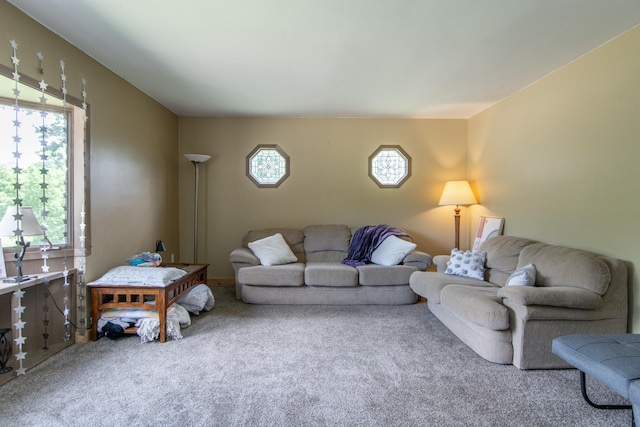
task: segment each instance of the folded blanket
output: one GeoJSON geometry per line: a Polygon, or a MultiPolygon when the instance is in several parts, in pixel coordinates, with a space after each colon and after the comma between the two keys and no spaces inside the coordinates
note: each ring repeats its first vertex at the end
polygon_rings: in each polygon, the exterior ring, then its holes
{"type": "Polygon", "coordinates": [[[342,261],[343,264],[353,266],[353,267],[368,264],[371,260],[371,255],[386,238],[392,235],[400,237],[412,237],[407,233],[401,229],[385,225],[368,225],[360,228],[354,233],[347,258],[342,261]]]}
{"type": "MultiPolygon", "coordinates": [[[[141,318],[136,324],[137,328],[137,333],[140,337],[142,343],[151,342],[159,338],[160,332],[160,323],[158,319],[146,318],[141,318]]],[[[178,319],[166,317],[166,335],[168,339],[178,340],[183,338],[180,330],[180,325],[178,319]]]]}
{"type": "MultiPolygon", "coordinates": [[[[97,326],[98,332],[111,339],[115,339],[124,335],[124,330],[133,326],[137,327],[137,333],[140,337],[142,343],[154,341],[159,338],[160,328],[159,314],[157,310],[153,310],[134,308],[126,308],[122,309],[112,308],[103,311],[101,316],[98,320],[97,326]]],[[[173,304],[167,309],[166,324],[166,330],[167,338],[177,340],[182,338],[181,327],[188,327],[191,323],[189,313],[182,307],[177,304],[173,304]]]]}
{"type": "Polygon", "coordinates": [[[183,307],[189,312],[198,315],[202,310],[210,311],[213,307],[215,303],[214,297],[210,288],[205,284],[199,284],[191,289],[176,302],[183,307]]]}

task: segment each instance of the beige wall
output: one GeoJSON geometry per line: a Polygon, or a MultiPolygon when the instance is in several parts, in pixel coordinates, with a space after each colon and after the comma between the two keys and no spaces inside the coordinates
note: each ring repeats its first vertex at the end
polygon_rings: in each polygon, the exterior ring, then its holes
{"type": "Polygon", "coordinates": [[[18,42],[19,72],[40,79],[36,52],[44,53],[44,80],[59,89],[59,59],[65,60],[69,95],[81,98],[81,79],[86,78],[87,99],[91,107],[91,158],[90,162],[92,255],[87,259],[86,279],[91,280],[97,278],[109,268],[123,263],[126,258],[142,251],[154,251],[156,239],[163,239],[169,251],[179,254],[178,215],[178,120],[175,115],[85,54],[35,22],[4,0],[0,0],[0,63],[12,67],[10,39],[18,42]]]}
{"type": "MultiPolygon", "coordinates": [[[[202,166],[200,174],[199,259],[210,263],[210,277],[227,278],[234,276],[227,258],[231,250],[239,245],[244,234],[251,229],[281,226],[297,228],[312,224],[343,223],[352,227],[384,223],[404,228],[412,234],[419,248],[433,254],[448,252],[453,245],[453,207],[437,207],[444,181],[466,178],[466,158],[467,120],[361,119],[192,118],[181,117],[180,122],[180,153],[210,154],[213,158],[202,166]],[[291,176],[277,188],[258,188],[246,176],[245,157],[259,144],[278,144],[291,158],[291,176]],[[412,176],[398,189],[379,188],[368,176],[368,157],[381,145],[400,145],[412,157],[412,176]]],[[[193,216],[194,168],[186,159],[180,159],[181,191],[181,245],[186,261],[193,261],[193,216]]],[[[463,220],[465,234],[468,228],[463,220]]]]}
{"type": "MultiPolygon", "coordinates": [[[[177,260],[193,260],[193,166],[181,156],[190,151],[214,156],[201,168],[200,258],[211,264],[210,277],[232,277],[227,255],[247,230],[271,226],[301,227],[313,223],[344,223],[354,226],[384,222],[408,229],[415,237],[420,249],[435,254],[448,252],[453,242],[452,208],[436,206],[444,181],[469,176],[482,205],[463,209],[463,245],[469,246],[469,230],[474,230],[479,215],[505,216],[505,233],[578,247],[625,259],[630,263],[633,309],[640,303],[639,280],[634,265],[640,257],[640,223],[637,216],[639,210],[640,172],[636,165],[640,152],[640,55],[640,27],[633,30],[472,118],[467,120],[179,118],[175,115],[7,3],[0,0],[0,63],[10,66],[10,39],[19,42],[20,71],[38,78],[36,52],[45,53],[45,78],[58,72],[57,60],[66,60],[69,93],[80,98],[80,78],[87,78],[88,101],[91,105],[91,177],[93,254],[88,258],[87,275],[89,281],[134,253],[152,249],[156,239],[163,239],[177,260]],[[258,189],[245,175],[245,156],[258,144],[279,144],[291,157],[291,177],[276,189],[258,189]],[[413,176],[399,189],[381,189],[367,177],[367,158],[379,145],[400,144],[413,159],[413,176]]],[[[640,330],[640,316],[633,316],[633,331],[640,330]]]]}
{"type": "Polygon", "coordinates": [[[506,218],[505,233],[537,239],[550,243],[573,246],[624,259],[630,263],[633,318],[631,323],[635,332],[640,331],[640,299],[638,271],[633,267],[640,259],[640,169],[638,165],[640,153],[640,28],[639,26],[469,120],[469,176],[476,186],[483,207],[473,207],[474,220],[487,209],[506,218]]]}

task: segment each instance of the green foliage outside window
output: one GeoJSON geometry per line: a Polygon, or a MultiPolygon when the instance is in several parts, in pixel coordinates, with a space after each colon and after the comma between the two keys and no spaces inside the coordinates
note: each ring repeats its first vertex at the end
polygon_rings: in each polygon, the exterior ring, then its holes
{"type": "MultiPolygon", "coordinates": [[[[16,187],[16,144],[14,138],[16,134],[16,111],[12,105],[0,104],[0,170],[0,220],[9,206],[15,207],[15,198],[22,198],[22,206],[31,206],[40,224],[46,227],[48,237],[54,245],[66,245],[69,241],[68,231],[69,181],[69,162],[68,123],[69,114],[59,110],[47,110],[44,120],[46,146],[43,142],[43,118],[41,109],[20,107],[17,120],[21,125],[17,128],[20,139],[18,143],[20,173],[18,177],[19,185],[16,187]]],[[[15,246],[16,237],[2,237],[2,247],[15,246]]],[[[30,238],[25,236],[25,240],[38,244],[42,241],[42,236],[34,236],[30,238]]]]}

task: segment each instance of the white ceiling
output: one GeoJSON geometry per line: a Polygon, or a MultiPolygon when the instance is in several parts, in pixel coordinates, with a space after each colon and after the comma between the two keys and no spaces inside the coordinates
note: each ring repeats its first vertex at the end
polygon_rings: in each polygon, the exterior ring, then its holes
{"type": "Polygon", "coordinates": [[[179,115],[184,116],[272,116],[468,118],[640,23],[640,0],[180,0],[10,0],[8,1],[179,115]]]}

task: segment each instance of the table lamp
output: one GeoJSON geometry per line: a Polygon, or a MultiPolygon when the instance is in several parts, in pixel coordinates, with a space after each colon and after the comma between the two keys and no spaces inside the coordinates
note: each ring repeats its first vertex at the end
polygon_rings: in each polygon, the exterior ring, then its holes
{"type": "Polygon", "coordinates": [[[4,282],[11,283],[17,283],[31,279],[31,276],[23,276],[22,271],[23,258],[27,249],[31,243],[24,240],[25,236],[45,235],[45,233],[42,227],[39,223],[33,211],[32,207],[22,206],[17,208],[16,206],[9,206],[0,224],[0,237],[15,236],[17,245],[22,247],[20,253],[15,253],[18,276],[4,279],[4,282]]]}
{"type": "Polygon", "coordinates": [[[457,181],[450,181],[446,182],[439,204],[440,206],[451,205],[455,205],[454,211],[455,225],[455,248],[459,249],[460,210],[460,206],[475,204],[478,203],[472,191],[468,181],[464,180],[459,180],[457,181]]]}

